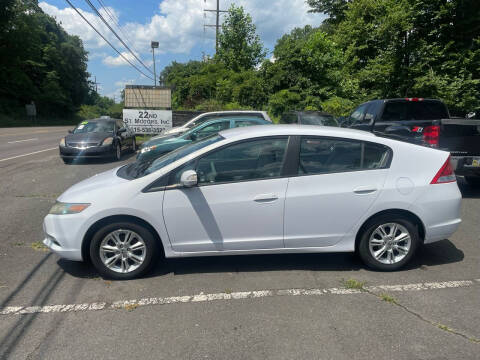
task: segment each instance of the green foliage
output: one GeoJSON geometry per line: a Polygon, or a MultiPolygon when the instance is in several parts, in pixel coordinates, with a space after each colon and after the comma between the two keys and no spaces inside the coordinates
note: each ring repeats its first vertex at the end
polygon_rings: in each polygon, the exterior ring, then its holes
{"type": "Polygon", "coordinates": [[[68,35],[56,21],[41,10],[36,1],[26,0],[8,0],[3,2],[0,11],[0,84],[0,113],[12,118],[20,119],[26,117],[24,105],[35,101],[38,116],[56,118],[61,117],[68,118],[73,117],[75,112],[80,105],[86,102],[90,92],[87,69],[87,53],[84,49],[81,41],[78,37],[68,35]]]}
{"type": "Polygon", "coordinates": [[[244,11],[243,7],[237,7],[232,4],[224,21],[222,26],[222,30],[218,37],[219,47],[216,58],[225,64],[227,68],[235,71],[252,69],[263,60],[266,54],[259,37],[256,33],[256,28],[252,21],[251,16],[244,11]]]}
{"type": "Polygon", "coordinates": [[[111,99],[107,97],[103,96],[96,95],[93,100],[94,103],[90,105],[86,104],[81,105],[79,110],[77,113],[78,118],[83,119],[91,119],[98,118],[102,116],[109,116],[113,118],[122,118],[123,107],[123,103],[116,103],[111,99]]]}

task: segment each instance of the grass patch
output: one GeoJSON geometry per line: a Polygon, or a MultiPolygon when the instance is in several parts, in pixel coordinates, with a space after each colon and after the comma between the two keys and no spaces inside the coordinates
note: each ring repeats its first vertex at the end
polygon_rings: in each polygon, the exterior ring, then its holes
{"type": "Polygon", "coordinates": [[[124,307],[124,309],[128,311],[132,311],[136,309],[139,305],[137,304],[126,304],[124,307]]]}
{"type": "Polygon", "coordinates": [[[44,245],[41,241],[38,241],[31,243],[31,248],[36,251],[41,251],[45,252],[48,251],[48,247],[44,245]]]}
{"type": "Polygon", "coordinates": [[[24,246],[26,244],[22,242],[17,242],[13,244],[13,246],[20,247],[24,246]]]}
{"type": "Polygon", "coordinates": [[[397,303],[394,297],[391,296],[385,293],[381,294],[380,293],[380,297],[383,301],[388,302],[393,304],[397,304],[397,303]]]}
{"type": "Polygon", "coordinates": [[[232,290],[230,289],[225,289],[225,293],[227,294],[231,294],[232,292],[232,290]]]}
{"type": "Polygon", "coordinates": [[[342,283],[345,288],[350,289],[354,289],[363,290],[366,282],[364,280],[363,282],[353,279],[349,279],[347,280],[342,280],[342,283]]]}
{"type": "Polygon", "coordinates": [[[151,139],[154,135],[136,135],[135,138],[137,145],[140,145],[145,142],[151,139]]]}

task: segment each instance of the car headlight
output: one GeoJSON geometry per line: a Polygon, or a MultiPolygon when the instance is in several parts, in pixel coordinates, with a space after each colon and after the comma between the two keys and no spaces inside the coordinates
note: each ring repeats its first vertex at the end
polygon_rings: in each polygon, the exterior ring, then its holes
{"type": "Polygon", "coordinates": [[[157,147],[155,144],[154,146],[146,147],[141,150],[141,154],[142,153],[148,152],[157,148],[157,147]]]}
{"type": "Polygon", "coordinates": [[[102,143],[102,145],[111,145],[113,141],[113,137],[109,137],[105,139],[104,139],[102,143]]]}
{"type": "Polygon", "coordinates": [[[65,138],[62,138],[60,141],[60,146],[65,146],[65,138]]]}
{"type": "Polygon", "coordinates": [[[60,215],[70,214],[74,214],[79,213],[86,209],[91,204],[87,203],[67,203],[59,202],[57,201],[52,207],[49,212],[49,214],[60,215]]]}

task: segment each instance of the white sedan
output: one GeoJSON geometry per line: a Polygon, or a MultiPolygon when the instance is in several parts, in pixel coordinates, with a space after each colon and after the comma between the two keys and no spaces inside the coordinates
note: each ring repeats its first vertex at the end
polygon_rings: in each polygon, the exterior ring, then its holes
{"type": "Polygon", "coordinates": [[[62,194],[44,220],[45,244],[63,258],[80,261],[90,259],[101,275],[117,279],[129,279],[143,275],[160,256],[177,257],[247,254],[326,252],[357,252],[369,267],[386,271],[399,269],[410,260],[420,245],[448,238],[456,231],[460,223],[461,196],[446,152],[379,137],[367,132],[338,128],[290,125],[277,125],[232,129],[180,148],[148,164],[136,162],[95,176],[75,185],[62,194]]]}

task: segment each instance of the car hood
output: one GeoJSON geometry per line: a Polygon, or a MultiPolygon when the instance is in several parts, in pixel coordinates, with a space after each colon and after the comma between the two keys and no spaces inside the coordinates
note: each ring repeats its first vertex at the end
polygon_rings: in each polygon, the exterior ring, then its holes
{"type": "Polygon", "coordinates": [[[113,136],[113,134],[109,132],[89,132],[91,133],[86,133],[70,134],[65,137],[65,141],[67,144],[88,143],[98,143],[102,142],[105,138],[113,136]]]}
{"type": "Polygon", "coordinates": [[[57,200],[63,202],[93,202],[100,197],[102,198],[111,194],[118,197],[119,196],[118,192],[114,190],[114,186],[124,183],[129,183],[129,180],[118,177],[116,174],[120,167],[116,167],[116,168],[97,174],[74,185],[65,191],[57,200]]]}

